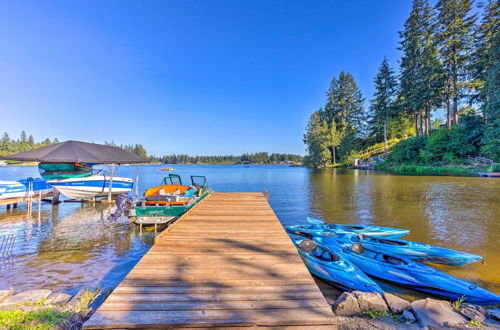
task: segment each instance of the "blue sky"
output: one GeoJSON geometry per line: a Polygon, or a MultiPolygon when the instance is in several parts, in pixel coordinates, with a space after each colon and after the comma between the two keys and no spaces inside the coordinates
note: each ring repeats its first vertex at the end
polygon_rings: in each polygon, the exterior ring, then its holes
{"type": "Polygon", "coordinates": [[[265,151],[304,154],[302,139],[304,128],[310,114],[324,103],[326,90],[331,77],[344,70],[353,74],[366,98],[370,99],[373,92],[373,76],[385,55],[394,67],[399,59],[398,34],[411,8],[411,0],[334,0],[326,1],[265,0],[94,1],[0,1],[0,130],[17,137],[23,129],[38,139],[57,137],[61,140],[72,139],[98,142],[111,141],[124,144],[142,143],[151,154],[187,153],[192,155],[225,154],[265,151]]]}

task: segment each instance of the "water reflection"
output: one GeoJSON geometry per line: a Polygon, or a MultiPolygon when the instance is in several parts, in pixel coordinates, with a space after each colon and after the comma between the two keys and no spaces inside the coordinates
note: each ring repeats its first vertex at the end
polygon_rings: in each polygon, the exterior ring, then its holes
{"type": "MultiPolygon", "coordinates": [[[[460,267],[437,267],[451,274],[474,281],[500,294],[500,258],[498,238],[500,229],[500,180],[483,178],[410,176],[396,176],[374,172],[339,169],[313,170],[280,166],[252,166],[248,168],[238,165],[215,165],[211,166],[175,165],[175,172],[187,180],[191,174],[206,175],[210,186],[217,191],[237,191],[260,192],[268,190],[271,205],[283,225],[305,223],[306,216],[314,216],[338,223],[362,223],[411,229],[408,239],[448,247],[485,256],[487,265],[477,264],[460,267]]],[[[25,207],[7,212],[4,207],[0,208],[0,235],[12,233],[17,237],[12,257],[0,259],[0,290],[14,286],[30,290],[41,286],[72,292],[86,286],[114,286],[124,277],[152,243],[154,234],[146,231],[141,237],[135,227],[130,226],[126,217],[115,223],[105,220],[110,210],[103,205],[63,203],[58,206],[43,203],[39,218],[36,204],[32,217],[27,217],[25,207]]],[[[159,184],[166,173],[160,171],[161,166],[143,166],[141,170],[140,195],[147,187],[159,184]]],[[[8,180],[37,175],[36,167],[0,167],[0,178],[8,180]]],[[[135,178],[135,166],[121,166],[118,171],[119,176],[135,178]]]]}
{"type": "Polygon", "coordinates": [[[152,244],[153,234],[144,232],[143,236],[136,235],[136,228],[130,225],[127,218],[121,218],[116,222],[107,221],[107,216],[111,210],[107,205],[99,204],[79,204],[44,205],[39,215],[35,212],[31,217],[22,209],[0,216],[0,229],[3,234],[12,234],[17,238],[10,258],[4,258],[0,270],[2,288],[15,287],[20,289],[25,288],[44,287],[67,291],[73,293],[83,287],[113,287],[120,281],[152,244]]]}
{"type": "Polygon", "coordinates": [[[488,264],[476,264],[459,267],[441,266],[432,266],[449,273],[479,283],[490,290],[500,293],[500,283],[498,241],[500,230],[500,184],[499,180],[465,177],[396,176],[373,172],[337,169],[310,172],[309,189],[312,213],[328,222],[372,224],[383,226],[398,227],[410,229],[411,233],[406,239],[438,245],[482,255],[488,264]]]}

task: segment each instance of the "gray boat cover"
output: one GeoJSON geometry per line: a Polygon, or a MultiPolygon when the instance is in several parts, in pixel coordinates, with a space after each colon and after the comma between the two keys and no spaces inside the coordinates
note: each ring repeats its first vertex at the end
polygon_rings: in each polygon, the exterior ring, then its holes
{"type": "Polygon", "coordinates": [[[105,164],[125,164],[148,163],[149,161],[138,156],[119,147],[70,140],[60,143],[54,144],[36,149],[11,155],[3,156],[0,159],[19,161],[34,161],[48,163],[82,163],[105,164]]]}

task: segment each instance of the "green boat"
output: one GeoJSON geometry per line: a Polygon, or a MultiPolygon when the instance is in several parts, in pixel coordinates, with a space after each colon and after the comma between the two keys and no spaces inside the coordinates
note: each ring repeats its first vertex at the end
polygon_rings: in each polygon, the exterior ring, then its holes
{"type": "Polygon", "coordinates": [[[210,193],[205,176],[191,176],[191,186],[182,185],[182,180],[180,176],[175,174],[169,174],[169,176],[165,177],[160,185],[146,190],[142,199],[138,201],[135,205],[129,212],[129,217],[135,217],[135,223],[142,225],[158,225],[169,224],[193,207],[210,193]]]}

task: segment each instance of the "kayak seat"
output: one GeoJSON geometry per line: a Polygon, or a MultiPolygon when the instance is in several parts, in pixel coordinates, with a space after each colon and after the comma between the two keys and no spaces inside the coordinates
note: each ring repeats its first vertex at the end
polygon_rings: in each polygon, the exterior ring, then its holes
{"type": "Polygon", "coordinates": [[[359,243],[356,243],[351,246],[351,251],[361,255],[363,255],[365,251],[365,249],[363,245],[359,243]]]}
{"type": "Polygon", "coordinates": [[[305,251],[303,252],[310,253],[318,249],[317,245],[313,240],[307,239],[302,241],[301,241],[298,246],[300,250],[305,251]]]}
{"type": "Polygon", "coordinates": [[[388,255],[383,255],[383,259],[387,262],[391,264],[398,265],[405,265],[406,263],[406,262],[398,258],[393,257],[388,255]]]}

